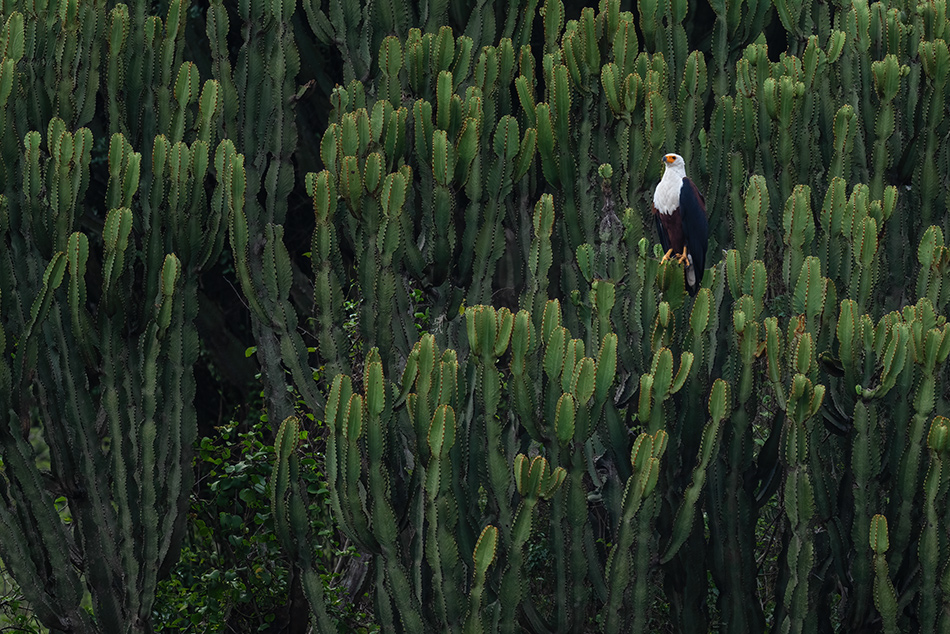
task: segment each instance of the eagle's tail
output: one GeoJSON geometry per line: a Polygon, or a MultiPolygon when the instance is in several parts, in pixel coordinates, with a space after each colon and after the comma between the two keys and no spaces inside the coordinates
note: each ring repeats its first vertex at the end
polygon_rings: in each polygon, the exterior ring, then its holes
{"type": "Polygon", "coordinates": [[[699,289],[700,282],[697,278],[696,272],[691,255],[688,255],[688,261],[685,267],[685,285],[688,292],[691,296],[695,296],[699,289]]]}
{"type": "Polygon", "coordinates": [[[690,295],[694,295],[698,292],[699,284],[696,278],[696,271],[692,264],[689,264],[685,269],[685,276],[686,288],[690,295]]]}

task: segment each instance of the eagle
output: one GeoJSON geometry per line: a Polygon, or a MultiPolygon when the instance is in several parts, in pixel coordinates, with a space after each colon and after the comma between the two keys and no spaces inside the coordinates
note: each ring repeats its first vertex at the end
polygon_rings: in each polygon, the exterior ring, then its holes
{"type": "Polygon", "coordinates": [[[704,270],[708,240],[708,225],[704,200],[695,184],[686,175],[684,159],[679,154],[671,153],[663,157],[665,172],[655,190],[652,209],[661,243],[665,253],[661,263],[673,258],[685,266],[685,286],[691,296],[695,296],[699,289],[704,270]]]}

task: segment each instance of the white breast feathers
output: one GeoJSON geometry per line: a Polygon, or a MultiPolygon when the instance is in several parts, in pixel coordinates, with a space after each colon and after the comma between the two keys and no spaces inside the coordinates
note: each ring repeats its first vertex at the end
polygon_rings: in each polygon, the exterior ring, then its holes
{"type": "Polygon", "coordinates": [[[679,207],[680,193],[685,176],[685,170],[683,166],[670,165],[666,167],[665,172],[660,182],[655,189],[653,204],[657,211],[664,214],[670,214],[679,207]]]}

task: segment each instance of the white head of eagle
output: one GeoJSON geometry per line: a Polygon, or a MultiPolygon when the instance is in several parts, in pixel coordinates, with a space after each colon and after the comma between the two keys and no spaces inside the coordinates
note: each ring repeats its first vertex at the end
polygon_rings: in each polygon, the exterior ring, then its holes
{"type": "Polygon", "coordinates": [[[663,157],[665,172],[654,192],[653,213],[661,243],[665,252],[663,262],[672,257],[685,266],[685,286],[691,296],[698,292],[704,269],[708,240],[708,225],[704,200],[696,186],[686,175],[684,159],[680,155],[671,153],[663,157]]]}

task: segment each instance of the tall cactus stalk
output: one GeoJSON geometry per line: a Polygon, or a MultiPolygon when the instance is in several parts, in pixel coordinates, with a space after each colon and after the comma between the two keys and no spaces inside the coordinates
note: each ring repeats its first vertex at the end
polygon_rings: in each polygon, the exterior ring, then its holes
{"type": "Polygon", "coordinates": [[[9,422],[0,433],[0,554],[45,623],[53,629],[147,631],[159,571],[175,560],[190,485],[189,450],[195,434],[196,319],[200,278],[227,244],[251,320],[269,418],[281,429],[272,495],[278,530],[320,631],[330,629],[295,471],[294,395],[328,425],[327,469],[333,515],[358,549],[371,557],[374,610],[387,631],[543,631],[649,629],[652,605],[667,603],[676,629],[744,631],[773,627],[801,631],[850,629],[941,631],[950,585],[942,526],[949,516],[943,470],[950,291],[945,97],[950,60],[946,3],[771,1],[690,3],[645,1],[629,13],[615,0],[579,10],[558,0],[520,3],[210,2],[207,7],[174,0],[158,18],[146,6],[97,1],[5,4],[0,32],[0,300],[0,394],[9,422]],[[687,296],[678,264],[659,260],[650,207],[663,153],[682,153],[705,198],[713,236],[699,294],[687,296]],[[326,92],[329,124],[318,138],[297,137],[311,37],[339,54],[341,85],[326,92]],[[528,554],[536,544],[548,548],[549,597],[527,590],[538,565],[528,554]],[[39,427],[52,455],[51,472],[42,475],[24,434],[39,427]],[[779,558],[762,552],[759,520],[778,513],[779,558]],[[344,293],[357,303],[357,353],[340,325],[344,293]],[[752,570],[774,559],[775,595],[765,597],[752,570]],[[64,496],[76,528],[67,531],[53,501],[64,496]],[[311,200],[313,216],[295,217],[300,200],[311,200]],[[79,607],[88,589],[95,617],[79,607]],[[188,20],[203,15],[203,39],[188,20]],[[696,25],[712,18],[708,40],[696,25]],[[309,241],[290,233],[313,226],[309,241]]]}
{"type": "MultiPolygon", "coordinates": [[[[360,274],[361,337],[376,346],[388,375],[419,367],[419,350],[451,348],[469,386],[470,433],[455,439],[468,476],[452,489],[459,498],[458,559],[464,562],[485,522],[498,522],[502,584],[522,579],[523,546],[536,533],[553,539],[553,607],[546,612],[527,594],[505,590],[495,609],[506,632],[515,618],[535,631],[581,628],[584,605],[595,605],[610,629],[620,627],[614,608],[630,596],[643,605],[658,556],[673,617],[682,629],[708,629],[708,572],[716,586],[719,612],[734,632],[765,628],[764,600],[756,602],[757,521],[776,504],[784,513],[773,622],[802,631],[823,626],[834,610],[857,629],[879,619],[873,596],[873,546],[866,542],[874,513],[887,513],[892,529],[889,563],[912,559],[924,535],[912,520],[932,460],[924,448],[925,422],[944,411],[931,383],[943,374],[942,318],[948,302],[945,227],[920,227],[910,209],[946,209],[932,190],[937,167],[906,164],[911,142],[942,166],[931,132],[940,128],[945,12],[927,6],[914,18],[883,5],[766,2],[714,5],[716,20],[709,50],[692,50],[685,3],[642,3],[632,15],[611,0],[572,16],[559,0],[541,5],[543,44],[500,38],[486,46],[443,27],[378,40],[379,80],[349,81],[334,92],[332,122],[320,144],[325,170],[312,176],[320,238],[319,297],[332,298],[349,265],[360,274]],[[675,150],[687,157],[710,212],[712,266],[695,301],[686,296],[676,265],[659,262],[648,208],[663,152],[675,150]],[[511,475],[529,448],[565,474],[544,527],[531,523],[528,537],[511,475]],[[655,494],[635,507],[622,493],[639,467],[627,461],[638,433],[669,435],[655,494]],[[379,237],[380,184],[399,173],[407,180],[397,237],[379,237]],[[616,355],[616,387],[588,398],[582,389],[597,347],[616,355]],[[432,342],[416,346],[405,292],[414,287],[424,292],[432,342]],[[789,42],[779,56],[759,34],[773,5],[789,42]],[[591,518],[602,511],[611,519],[596,530],[617,531],[620,551],[599,549],[591,541],[591,518]],[[915,289],[894,292],[905,266],[919,266],[915,289]],[[328,244],[345,245],[353,262],[338,262],[328,244]],[[835,606],[827,589],[838,582],[849,591],[835,606]],[[828,573],[819,584],[813,572],[820,561],[828,573]],[[483,507],[477,517],[464,517],[477,499],[483,507]],[[656,529],[672,533],[670,541],[654,539],[656,529]],[[381,253],[392,238],[392,260],[381,253]]],[[[406,398],[414,433],[402,439],[424,465],[431,459],[423,439],[434,411],[406,398]]],[[[333,308],[318,306],[320,354],[332,368],[348,366],[333,336],[333,308]]],[[[921,592],[908,565],[890,568],[905,605],[921,592]]],[[[347,507],[346,481],[340,481],[339,510],[358,532],[361,521],[347,507]]],[[[436,603],[446,622],[460,623],[444,593],[436,603]]],[[[649,613],[637,612],[630,626],[645,630],[649,613]]],[[[444,553],[426,555],[444,567],[444,553]]]]}
{"type": "Polygon", "coordinates": [[[12,109],[16,124],[4,128],[3,240],[2,281],[3,379],[0,394],[8,418],[0,437],[0,554],[43,624],[55,630],[148,632],[160,571],[177,560],[192,485],[191,450],[196,434],[194,365],[198,355],[196,322],[199,274],[221,253],[224,219],[232,197],[231,167],[236,157],[231,141],[218,141],[217,123],[223,104],[219,83],[211,79],[201,87],[196,66],[175,56],[182,4],[170,6],[167,22],[150,17],[144,30],[160,25],[165,31],[163,76],[149,78],[158,111],[145,113],[139,94],[122,104],[118,84],[152,55],[140,22],[119,5],[107,15],[102,3],[7,15],[5,76],[32,96],[40,87],[33,76],[51,46],[66,52],[49,71],[60,87],[53,101],[31,97],[12,109]],[[106,177],[100,233],[90,231],[89,187],[95,150],[92,130],[77,125],[91,120],[98,90],[108,93],[112,136],[104,140],[106,177]],[[26,436],[35,424],[50,449],[50,470],[42,472],[26,436]],[[97,71],[101,55],[108,58],[107,86],[100,86],[97,71]],[[81,606],[86,591],[91,595],[92,616],[81,606]],[[14,151],[9,139],[21,131],[23,143],[14,151]],[[57,508],[73,517],[68,529],[57,508]],[[23,49],[24,33],[29,33],[33,46],[23,49]],[[83,89],[65,90],[73,81],[83,89]]]}

